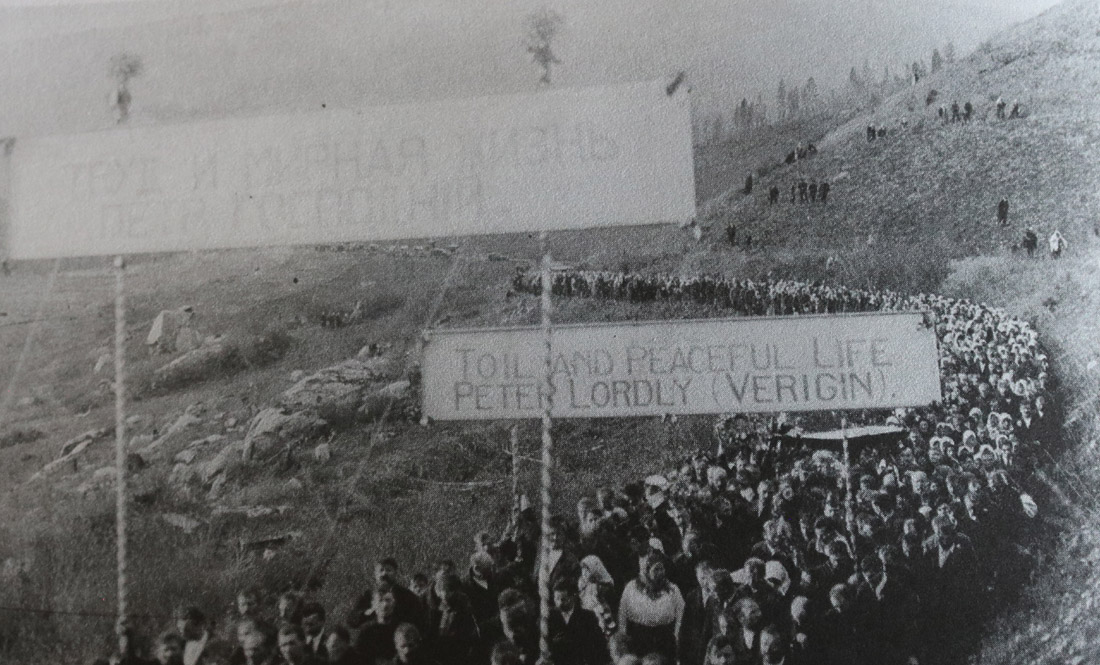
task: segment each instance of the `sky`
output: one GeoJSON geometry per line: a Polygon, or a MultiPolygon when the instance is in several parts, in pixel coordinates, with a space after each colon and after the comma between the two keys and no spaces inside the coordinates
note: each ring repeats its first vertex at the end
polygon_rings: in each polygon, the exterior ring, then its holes
{"type": "Polygon", "coordinates": [[[562,64],[554,69],[555,86],[598,85],[671,76],[684,69],[693,88],[696,108],[706,113],[726,109],[742,97],[761,92],[770,103],[780,78],[801,83],[811,76],[823,87],[843,83],[850,68],[868,61],[875,73],[930,57],[932,49],[953,42],[961,56],[1003,28],[1039,14],[1056,0],[599,0],[170,0],[100,1],[0,0],[0,90],[0,135],[55,134],[103,129],[110,126],[108,61],[122,51],[139,54],[146,68],[132,86],[134,123],[176,122],[200,118],[317,108],[321,103],[348,106],[535,90],[538,74],[523,46],[524,16],[545,5],[565,16],[565,26],[554,48],[562,64]]]}

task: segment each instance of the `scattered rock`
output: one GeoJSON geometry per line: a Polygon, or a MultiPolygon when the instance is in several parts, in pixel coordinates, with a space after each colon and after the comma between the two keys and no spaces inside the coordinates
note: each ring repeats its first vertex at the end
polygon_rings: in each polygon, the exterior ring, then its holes
{"type": "Polygon", "coordinates": [[[175,351],[185,353],[198,348],[204,343],[204,336],[193,328],[188,326],[183,326],[178,332],[175,339],[175,351]]]}
{"type": "Polygon", "coordinates": [[[313,451],[313,457],[316,462],[325,463],[331,459],[331,446],[327,443],[319,443],[313,451]]]}
{"type": "Polygon", "coordinates": [[[32,476],[30,481],[37,480],[65,466],[77,457],[90,445],[95,441],[106,436],[112,432],[114,428],[103,428],[95,430],[91,430],[69,440],[62,447],[60,456],[46,465],[32,476]]]}
{"type": "Polygon", "coordinates": [[[151,351],[161,353],[171,353],[175,351],[175,342],[180,329],[188,325],[192,320],[194,313],[192,306],[185,306],[174,310],[163,310],[155,318],[151,326],[146,339],[146,345],[151,347],[151,351]]]}
{"type": "Polygon", "coordinates": [[[183,530],[185,534],[190,534],[201,525],[200,521],[182,514],[172,513],[163,513],[160,517],[165,523],[183,530]]]}
{"type": "Polygon", "coordinates": [[[411,388],[410,382],[406,380],[399,380],[390,383],[383,387],[371,393],[364,399],[363,404],[359,412],[361,418],[370,421],[380,418],[387,414],[391,416],[396,415],[399,411],[397,407],[398,402],[407,397],[411,388]]]}
{"type": "Polygon", "coordinates": [[[143,421],[143,416],[135,414],[130,416],[125,419],[125,424],[130,427],[134,427],[138,425],[143,421]]]}
{"type": "Polygon", "coordinates": [[[218,477],[225,477],[224,472],[231,462],[242,460],[245,447],[243,442],[239,441],[235,441],[225,446],[215,457],[205,464],[202,470],[202,482],[209,483],[213,481],[218,477]]]}
{"type": "Polygon", "coordinates": [[[226,420],[224,424],[226,428],[232,429],[238,425],[238,419],[234,417],[231,417],[226,420]]]}
{"type": "Polygon", "coordinates": [[[177,462],[187,465],[191,464],[198,455],[198,451],[192,448],[188,448],[176,454],[174,458],[177,462]]]}
{"type": "Polygon", "coordinates": [[[30,396],[26,396],[18,400],[16,404],[17,408],[27,408],[35,405],[37,401],[35,397],[30,396]]]}
{"type": "Polygon", "coordinates": [[[128,445],[129,448],[143,448],[155,441],[155,437],[151,434],[143,434],[132,437],[128,445]]]}
{"type": "Polygon", "coordinates": [[[276,449],[281,450],[284,444],[288,444],[315,436],[327,427],[326,421],[308,412],[288,412],[284,409],[268,408],[257,414],[252,420],[244,441],[244,460],[268,458],[276,449]]]}
{"type": "Polygon", "coordinates": [[[97,375],[105,371],[113,365],[113,356],[110,354],[101,354],[97,359],[92,372],[97,375]]]}
{"type": "Polygon", "coordinates": [[[302,370],[294,370],[290,375],[290,380],[296,382],[300,381],[305,376],[305,372],[302,370]]]}
{"type": "Polygon", "coordinates": [[[303,489],[303,484],[298,478],[292,478],[286,482],[285,486],[287,490],[294,491],[299,491],[303,489]]]}
{"type": "Polygon", "coordinates": [[[199,473],[197,469],[189,463],[177,463],[169,474],[168,483],[175,488],[184,488],[196,482],[200,479],[199,473]]]}
{"type": "Polygon", "coordinates": [[[199,381],[239,369],[243,364],[237,347],[221,339],[208,344],[205,344],[186,353],[156,370],[153,379],[153,387],[157,389],[171,389],[199,381]]]}
{"type": "Polygon", "coordinates": [[[301,379],[281,395],[278,402],[280,406],[295,412],[308,411],[331,423],[348,422],[354,419],[356,412],[362,403],[365,394],[371,384],[385,378],[383,371],[391,366],[383,359],[362,360],[354,358],[323,369],[301,379]]]}
{"type": "Polygon", "coordinates": [[[194,415],[185,412],[172,424],[164,434],[142,448],[138,451],[141,455],[146,456],[152,454],[166,442],[175,435],[188,428],[203,423],[202,419],[194,415]]]}

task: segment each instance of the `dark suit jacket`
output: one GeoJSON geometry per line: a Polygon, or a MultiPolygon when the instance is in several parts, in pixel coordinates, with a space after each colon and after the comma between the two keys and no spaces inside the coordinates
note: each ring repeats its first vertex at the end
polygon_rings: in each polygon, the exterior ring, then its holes
{"type": "Polygon", "coordinates": [[[567,624],[563,616],[557,609],[552,611],[549,618],[550,649],[554,665],[604,665],[609,658],[606,642],[597,618],[593,612],[577,607],[573,612],[567,624]]]}
{"type": "Polygon", "coordinates": [[[682,618],[678,646],[678,655],[681,665],[703,665],[706,655],[706,650],[712,635],[712,629],[710,613],[703,602],[702,590],[696,587],[685,599],[685,606],[682,618]]]}

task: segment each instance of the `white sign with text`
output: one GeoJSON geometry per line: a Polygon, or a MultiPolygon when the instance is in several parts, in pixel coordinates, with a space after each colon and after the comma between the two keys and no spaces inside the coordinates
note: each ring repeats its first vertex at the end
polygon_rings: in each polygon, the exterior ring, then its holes
{"type": "MultiPolygon", "coordinates": [[[[941,399],[938,349],[935,334],[921,312],[748,318],[555,326],[552,335],[552,415],[559,418],[621,417],[625,416],[861,409],[927,406],[941,399]]],[[[423,367],[423,413],[432,419],[444,420],[537,418],[546,404],[543,337],[538,328],[433,331],[426,346],[423,367]]]]}
{"type": "Polygon", "coordinates": [[[653,82],[597,88],[559,89],[527,94],[200,122],[180,125],[137,127],[80,135],[18,139],[11,156],[12,190],[3,246],[11,258],[116,254],[516,232],[688,221],[695,211],[690,105],[685,85],[669,96],[665,83],[653,82]]]}

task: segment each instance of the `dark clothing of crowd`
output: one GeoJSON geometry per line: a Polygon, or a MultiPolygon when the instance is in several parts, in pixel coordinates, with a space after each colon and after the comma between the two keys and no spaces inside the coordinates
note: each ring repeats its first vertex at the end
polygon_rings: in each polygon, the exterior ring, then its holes
{"type": "MultiPolygon", "coordinates": [[[[613,488],[596,488],[578,503],[575,519],[554,515],[544,535],[533,510],[526,510],[500,535],[479,534],[466,569],[446,560],[406,588],[394,559],[377,562],[374,579],[342,623],[334,622],[317,602],[291,594],[281,597],[274,622],[243,600],[225,642],[237,644],[225,661],[207,634],[186,628],[168,639],[190,663],[319,665],[535,663],[539,658],[538,590],[552,589],[547,643],[554,665],[604,665],[659,654],[670,664],[705,665],[712,663],[863,665],[900,665],[914,659],[934,665],[964,662],[991,610],[1008,598],[1027,573],[1034,502],[1020,487],[1053,431],[1046,387],[1048,364],[1033,328],[995,308],[933,295],[906,295],[793,282],[659,276],[612,272],[568,271],[554,274],[555,295],[632,301],[687,300],[750,316],[879,311],[923,311],[939,340],[943,402],[929,407],[847,415],[854,424],[893,424],[902,436],[888,445],[856,447],[848,461],[836,450],[815,448],[802,438],[798,419],[738,414],[716,420],[717,450],[700,450],[672,469],[613,488]],[[550,550],[539,552],[542,534],[550,550]]],[[[518,272],[512,289],[533,295],[540,291],[538,275],[518,272]]]]}

